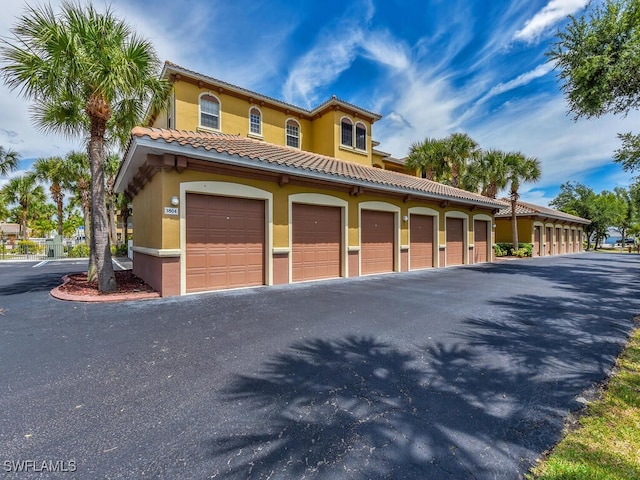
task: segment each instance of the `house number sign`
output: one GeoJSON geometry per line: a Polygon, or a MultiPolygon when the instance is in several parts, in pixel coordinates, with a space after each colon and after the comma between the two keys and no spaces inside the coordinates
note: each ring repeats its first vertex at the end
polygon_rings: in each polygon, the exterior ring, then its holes
{"type": "Polygon", "coordinates": [[[164,207],[164,214],[167,215],[179,215],[179,209],[176,207],[164,207]]]}

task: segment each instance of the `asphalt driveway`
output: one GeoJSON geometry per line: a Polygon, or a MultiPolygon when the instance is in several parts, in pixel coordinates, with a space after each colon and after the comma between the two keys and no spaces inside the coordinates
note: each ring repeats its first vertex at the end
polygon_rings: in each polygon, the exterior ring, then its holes
{"type": "Polygon", "coordinates": [[[26,470],[58,469],[50,478],[144,478],[489,479],[520,479],[535,459],[558,439],[568,412],[579,409],[598,383],[605,378],[633,326],[632,317],[640,312],[640,256],[583,254],[568,256],[264,288],[116,304],[85,304],[57,301],[47,294],[63,273],[82,270],[82,265],[54,261],[42,266],[0,263],[0,472],[10,477],[19,464],[26,470]]]}

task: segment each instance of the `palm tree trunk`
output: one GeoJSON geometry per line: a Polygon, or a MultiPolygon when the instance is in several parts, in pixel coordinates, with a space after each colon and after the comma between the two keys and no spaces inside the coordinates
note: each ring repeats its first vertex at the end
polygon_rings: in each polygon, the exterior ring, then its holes
{"type": "Polygon", "coordinates": [[[99,291],[105,293],[112,292],[117,288],[110,249],[108,219],[105,198],[105,183],[103,167],[105,154],[104,143],[104,130],[106,122],[94,116],[91,120],[91,136],[89,141],[88,152],[90,161],[92,189],[91,187],[92,203],[91,226],[90,260],[88,274],[89,279],[97,276],[99,291]]]}
{"type": "Polygon", "coordinates": [[[115,207],[112,197],[109,202],[108,210],[109,220],[109,232],[110,240],[111,244],[115,245],[117,240],[116,237],[115,207]]]}
{"type": "Polygon", "coordinates": [[[517,199],[512,197],[511,202],[511,218],[512,236],[512,240],[513,250],[517,250],[519,246],[518,232],[517,221],[516,209],[517,205],[517,199]]]}

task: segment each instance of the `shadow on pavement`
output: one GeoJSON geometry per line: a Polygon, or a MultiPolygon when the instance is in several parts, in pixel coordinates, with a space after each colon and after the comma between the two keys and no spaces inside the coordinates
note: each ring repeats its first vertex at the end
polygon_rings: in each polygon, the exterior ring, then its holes
{"type": "Polygon", "coordinates": [[[546,449],[559,439],[567,413],[583,407],[582,395],[606,378],[632,327],[632,311],[640,312],[637,279],[637,263],[624,263],[614,272],[596,260],[574,265],[498,264],[479,267],[474,271],[551,279],[554,283],[554,294],[530,294],[489,301],[482,312],[493,312],[465,319],[463,332],[450,332],[459,339],[449,344],[433,343],[401,349],[391,343],[367,336],[301,341],[273,357],[255,376],[236,376],[224,392],[227,402],[237,405],[248,414],[231,424],[219,427],[206,446],[218,465],[225,465],[224,478],[429,478],[520,478],[546,449]]]}

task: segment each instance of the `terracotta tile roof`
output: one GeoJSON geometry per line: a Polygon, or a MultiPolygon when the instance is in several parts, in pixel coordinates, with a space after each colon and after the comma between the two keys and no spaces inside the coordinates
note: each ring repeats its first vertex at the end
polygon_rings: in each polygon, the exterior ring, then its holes
{"type": "Polygon", "coordinates": [[[313,116],[332,104],[341,105],[360,112],[370,117],[373,123],[383,117],[381,115],[340,99],[334,95],[329,99],[311,110],[288,103],[238,86],[218,79],[210,76],[204,75],[189,69],[180,66],[170,61],[165,61],[165,65],[163,70],[162,75],[166,75],[167,71],[171,70],[198,79],[212,83],[257,99],[261,99],[305,114],[309,116],[313,116]]]}
{"type": "MultiPolygon", "coordinates": [[[[529,203],[518,201],[516,205],[516,216],[535,216],[546,217],[578,223],[587,224],[591,223],[591,221],[583,218],[550,208],[529,203]]],[[[508,203],[508,206],[502,209],[496,214],[496,218],[507,217],[511,217],[512,209],[508,199],[502,199],[503,202],[508,203]]]]}
{"type": "Polygon", "coordinates": [[[20,225],[16,223],[6,223],[2,222],[4,223],[0,223],[0,232],[1,232],[7,235],[18,235],[20,232],[20,225]]]}
{"type": "MultiPolygon", "coordinates": [[[[425,179],[341,160],[326,156],[230,134],[181,131],[142,127],[137,127],[132,130],[132,139],[125,154],[124,170],[128,168],[127,159],[135,139],[147,139],[172,145],[198,150],[198,158],[223,161],[222,157],[211,158],[215,153],[239,159],[242,164],[256,169],[271,170],[277,169],[282,172],[303,177],[320,177],[325,180],[377,188],[406,194],[481,205],[491,208],[504,208],[503,202],[425,179]]],[[[118,177],[120,183],[124,172],[120,171],[118,177]]]]}

